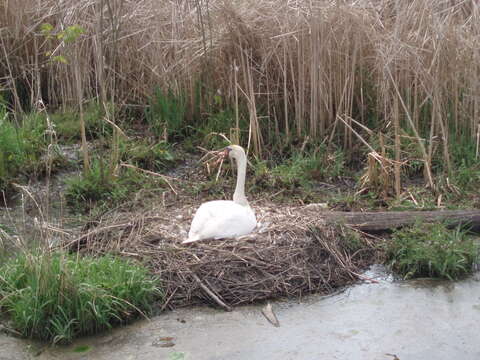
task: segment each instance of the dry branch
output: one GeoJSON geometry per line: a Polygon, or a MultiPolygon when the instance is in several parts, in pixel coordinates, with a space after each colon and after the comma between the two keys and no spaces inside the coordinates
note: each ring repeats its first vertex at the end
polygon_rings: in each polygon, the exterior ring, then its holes
{"type": "Polygon", "coordinates": [[[204,284],[202,282],[198,276],[194,273],[192,271],[192,276],[202,289],[219,305],[225,309],[226,310],[231,312],[232,308],[224,303],[213,291],[204,284]]]}
{"type": "Polygon", "coordinates": [[[436,211],[399,211],[377,212],[322,212],[318,217],[323,217],[327,222],[334,223],[340,223],[357,228],[363,231],[369,231],[374,232],[390,230],[412,224],[416,221],[429,222],[445,222],[453,226],[463,224],[471,226],[474,231],[480,229],[480,210],[440,210],[436,211]]]}

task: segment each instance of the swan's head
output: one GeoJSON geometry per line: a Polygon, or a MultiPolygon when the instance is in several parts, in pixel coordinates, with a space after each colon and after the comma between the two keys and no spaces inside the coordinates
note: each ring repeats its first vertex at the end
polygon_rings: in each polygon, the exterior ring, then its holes
{"type": "Polygon", "coordinates": [[[245,157],[245,152],[243,148],[241,146],[237,145],[230,145],[225,148],[224,153],[225,155],[223,156],[227,157],[228,156],[229,158],[237,160],[242,157],[245,157]]]}

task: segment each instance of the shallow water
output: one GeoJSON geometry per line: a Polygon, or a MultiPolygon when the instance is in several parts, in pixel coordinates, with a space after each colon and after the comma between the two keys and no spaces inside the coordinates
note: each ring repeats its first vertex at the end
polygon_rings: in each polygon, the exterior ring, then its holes
{"type": "MultiPolygon", "coordinates": [[[[148,321],[144,320],[99,336],[80,339],[70,346],[44,349],[36,359],[94,359],[105,360],[136,359],[140,360],[161,359],[229,360],[284,359],[306,360],[317,359],[375,359],[426,360],[469,360],[480,359],[480,335],[478,328],[480,317],[480,273],[461,282],[419,280],[405,282],[395,281],[377,265],[365,275],[377,279],[379,283],[360,284],[352,287],[339,294],[327,297],[311,296],[300,301],[272,302],[273,309],[280,323],[280,327],[272,326],[261,313],[262,305],[242,307],[230,312],[208,308],[183,309],[164,313],[148,321]]],[[[33,346],[27,351],[28,342],[0,335],[0,359],[28,359],[38,350],[38,346],[33,346]]]]}
{"type": "MultiPolygon", "coordinates": [[[[54,174],[50,178],[34,179],[20,189],[17,189],[17,193],[7,201],[0,196],[0,224],[10,235],[20,235],[27,237],[34,235],[42,225],[48,224],[54,227],[63,227],[62,222],[68,214],[62,195],[66,187],[65,180],[79,174],[79,170],[67,169],[54,174]]],[[[65,160],[73,164],[79,161],[79,145],[60,145],[58,150],[65,160]]]]}

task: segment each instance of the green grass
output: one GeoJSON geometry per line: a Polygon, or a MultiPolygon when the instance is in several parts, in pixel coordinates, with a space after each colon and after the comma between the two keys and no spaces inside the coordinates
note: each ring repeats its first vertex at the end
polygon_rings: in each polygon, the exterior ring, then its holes
{"type": "Polygon", "coordinates": [[[24,336],[57,343],[67,343],[79,336],[93,334],[141,315],[151,313],[153,302],[162,297],[158,280],[150,275],[144,266],[112,256],[97,257],[82,257],[61,253],[29,254],[19,254],[16,258],[6,261],[0,268],[0,309],[9,316],[12,326],[24,336]]]}
{"type": "Polygon", "coordinates": [[[343,227],[341,228],[342,232],[341,233],[343,237],[344,243],[344,248],[350,253],[354,253],[361,250],[365,248],[365,244],[364,241],[359,233],[359,232],[353,230],[347,227],[343,227]]]}
{"type": "Polygon", "coordinates": [[[294,153],[291,158],[273,168],[272,173],[276,181],[288,186],[298,186],[307,187],[316,181],[328,181],[335,180],[339,177],[345,175],[346,170],[344,157],[341,151],[328,152],[326,148],[321,147],[309,154],[299,153],[294,153]]]}
{"type": "Polygon", "coordinates": [[[142,140],[129,141],[121,143],[121,160],[131,164],[142,169],[153,171],[162,171],[173,167],[177,162],[175,155],[168,143],[164,141],[156,142],[152,142],[147,139],[140,139],[142,140]]]}
{"type": "Polygon", "coordinates": [[[146,119],[152,133],[158,138],[166,138],[171,137],[175,138],[180,137],[185,126],[184,122],[187,110],[186,100],[183,96],[179,96],[170,90],[166,92],[163,91],[158,87],[150,99],[149,104],[145,112],[146,119]]]}
{"type": "Polygon", "coordinates": [[[92,348],[88,345],[79,345],[73,349],[73,352],[78,353],[85,353],[90,351],[91,349],[92,348]]]}
{"type": "Polygon", "coordinates": [[[450,161],[452,169],[450,173],[447,172],[446,163],[443,157],[438,156],[433,158],[433,168],[440,181],[438,181],[440,186],[445,186],[441,183],[446,183],[446,177],[449,177],[449,183],[456,186],[460,192],[467,193],[470,191],[477,191],[480,184],[480,159],[476,155],[476,140],[469,135],[456,134],[453,131],[454,136],[449,140],[449,147],[450,161]]]}
{"type": "Polygon", "coordinates": [[[443,224],[436,224],[418,223],[410,227],[395,231],[386,246],[387,260],[392,269],[405,278],[426,277],[444,278],[452,280],[460,278],[470,273],[478,255],[478,247],[473,237],[468,235],[467,231],[460,228],[449,229],[443,224]]]}
{"type": "MultiPolygon", "coordinates": [[[[61,112],[57,112],[51,115],[51,121],[53,122],[57,136],[62,143],[75,143],[80,142],[81,138],[80,124],[80,120],[78,111],[68,109],[61,112]]],[[[103,120],[104,113],[102,107],[97,102],[91,101],[86,107],[84,111],[84,116],[86,136],[89,140],[111,135],[113,127],[103,120]]],[[[114,111],[113,106],[112,105],[110,111],[114,111]]]]}
{"type": "MultiPolygon", "coordinates": [[[[230,132],[235,126],[235,114],[233,110],[222,110],[217,112],[210,114],[203,124],[195,129],[196,130],[191,137],[200,145],[209,149],[220,149],[231,144],[218,134],[222,134],[230,138],[230,132]]],[[[245,122],[241,120],[241,126],[246,126],[245,122]]]]}
{"type": "Polygon", "coordinates": [[[107,167],[107,163],[98,159],[94,159],[88,172],[84,175],[74,176],[66,181],[65,198],[69,207],[76,212],[86,213],[94,209],[110,208],[119,205],[123,202],[131,200],[136,192],[142,189],[163,187],[164,183],[162,179],[150,176],[129,168],[119,168],[118,173],[114,175],[107,167]]]}
{"type": "Polygon", "coordinates": [[[46,127],[43,119],[40,115],[33,113],[24,117],[18,126],[11,121],[4,107],[0,105],[0,191],[5,190],[11,190],[11,182],[15,180],[22,175],[30,178],[37,175],[42,164],[40,160],[46,148],[46,140],[44,136],[46,127]]]}

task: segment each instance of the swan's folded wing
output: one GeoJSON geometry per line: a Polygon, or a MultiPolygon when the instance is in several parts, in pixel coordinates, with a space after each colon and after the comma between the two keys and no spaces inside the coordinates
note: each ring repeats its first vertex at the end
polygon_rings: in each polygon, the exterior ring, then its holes
{"type": "Polygon", "coordinates": [[[188,238],[184,243],[213,238],[217,239],[234,237],[250,233],[256,227],[256,221],[253,212],[248,208],[237,204],[231,201],[213,201],[204,204],[198,209],[193,219],[188,238]]]}

